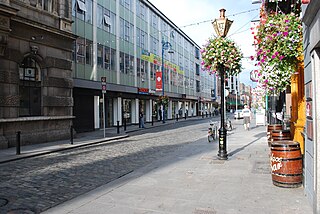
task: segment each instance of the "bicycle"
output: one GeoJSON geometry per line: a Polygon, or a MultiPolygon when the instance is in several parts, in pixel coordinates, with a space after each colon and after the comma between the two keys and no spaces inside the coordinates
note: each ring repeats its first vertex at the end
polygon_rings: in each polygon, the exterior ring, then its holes
{"type": "Polygon", "coordinates": [[[208,142],[210,143],[217,139],[218,137],[218,122],[210,121],[208,131],[208,142]]]}
{"type": "Polygon", "coordinates": [[[225,129],[228,131],[232,131],[233,127],[230,119],[228,117],[225,122],[225,129]]]}

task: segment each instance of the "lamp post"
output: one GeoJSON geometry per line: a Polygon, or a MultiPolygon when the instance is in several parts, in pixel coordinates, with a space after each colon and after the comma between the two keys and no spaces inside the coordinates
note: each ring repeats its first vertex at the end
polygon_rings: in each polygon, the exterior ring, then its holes
{"type": "MultiPolygon", "coordinates": [[[[220,75],[221,83],[221,125],[219,131],[219,146],[218,159],[223,160],[227,160],[228,156],[226,148],[227,136],[227,132],[225,126],[225,72],[225,66],[221,64],[218,67],[220,75]]],[[[227,34],[230,28],[233,21],[228,20],[225,16],[225,9],[220,9],[220,17],[219,19],[215,19],[212,23],[215,31],[218,36],[222,37],[226,37],[227,34]]]]}
{"type": "MultiPolygon", "coordinates": [[[[162,96],[164,96],[164,88],[165,90],[164,83],[164,50],[168,50],[168,53],[171,54],[175,52],[172,50],[172,46],[170,42],[165,42],[163,39],[162,41],[162,61],[161,65],[162,79],[162,96]]],[[[164,124],[165,122],[165,107],[162,101],[162,120],[164,124]]]]}

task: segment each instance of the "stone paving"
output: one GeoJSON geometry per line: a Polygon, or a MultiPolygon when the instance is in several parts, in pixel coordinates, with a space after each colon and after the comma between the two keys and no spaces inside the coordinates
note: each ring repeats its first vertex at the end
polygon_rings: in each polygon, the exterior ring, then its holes
{"type": "Polygon", "coordinates": [[[0,205],[6,204],[0,207],[0,213],[8,213],[12,214],[23,213],[39,213],[50,208],[90,191],[130,173],[139,168],[147,165],[158,159],[162,158],[184,145],[194,142],[202,138],[206,141],[207,120],[201,120],[172,124],[150,130],[145,130],[126,139],[106,143],[87,147],[64,151],[36,157],[0,164],[0,205]]]}

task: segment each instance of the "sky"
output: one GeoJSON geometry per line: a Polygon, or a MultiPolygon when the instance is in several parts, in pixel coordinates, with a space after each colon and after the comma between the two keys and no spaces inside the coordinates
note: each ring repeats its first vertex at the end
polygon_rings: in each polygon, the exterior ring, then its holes
{"type": "Polygon", "coordinates": [[[215,34],[215,32],[212,26],[211,21],[217,18],[219,18],[220,14],[219,10],[222,8],[226,9],[226,15],[228,19],[234,21],[228,33],[227,37],[231,38],[240,48],[245,58],[242,61],[242,65],[243,69],[239,76],[240,82],[254,87],[257,84],[250,80],[250,71],[255,69],[254,61],[251,61],[249,57],[254,55],[253,38],[252,32],[250,29],[251,25],[251,21],[259,19],[259,4],[252,4],[252,0],[200,0],[196,1],[192,0],[148,0],[156,7],[168,18],[202,48],[206,41],[215,34]]]}

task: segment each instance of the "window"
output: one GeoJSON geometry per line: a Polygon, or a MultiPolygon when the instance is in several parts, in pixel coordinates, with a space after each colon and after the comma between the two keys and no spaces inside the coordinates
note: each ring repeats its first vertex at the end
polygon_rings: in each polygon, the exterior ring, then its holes
{"type": "Polygon", "coordinates": [[[97,27],[102,29],[103,27],[103,21],[104,23],[103,18],[103,8],[102,6],[98,4],[97,7],[97,18],[96,16],[97,20],[97,27]]]}
{"type": "Polygon", "coordinates": [[[98,44],[97,49],[97,63],[98,67],[103,68],[103,46],[100,44],[98,44]]]}
{"type": "Polygon", "coordinates": [[[76,9],[77,13],[76,12],[76,17],[82,20],[85,20],[85,13],[87,9],[86,10],[86,5],[84,1],[80,0],[77,0],[77,5],[76,9]]]}
{"type": "Polygon", "coordinates": [[[116,71],[115,61],[116,59],[115,60],[116,54],[116,50],[115,49],[111,49],[111,56],[110,54],[111,60],[111,65],[110,69],[114,71],[116,71]]]}
{"type": "Polygon", "coordinates": [[[88,40],[86,40],[86,64],[91,65],[92,65],[92,49],[93,51],[92,45],[92,41],[88,40]]]}
{"type": "Polygon", "coordinates": [[[19,70],[20,80],[19,91],[20,99],[19,112],[19,116],[37,116],[41,115],[41,70],[38,64],[34,58],[27,56],[23,61],[19,70]]]}
{"type": "Polygon", "coordinates": [[[199,80],[196,80],[196,92],[200,92],[201,91],[200,82],[199,80]]]}
{"type": "Polygon", "coordinates": [[[200,65],[198,64],[196,64],[196,75],[198,75],[199,77],[200,73],[200,65]]]}
{"type": "Polygon", "coordinates": [[[195,48],[195,56],[198,60],[200,57],[200,52],[198,48],[195,48]]]}
{"type": "MultiPolygon", "coordinates": [[[[31,5],[37,7],[38,7],[49,12],[53,12],[53,0],[38,0],[36,5],[36,2],[30,2],[31,5]]],[[[57,11],[57,9],[56,7],[54,11],[57,11]]]]}
{"type": "Polygon", "coordinates": [[[92,24],[92,0],[86,0],[86,6],[85,21],[88,23],[92,24]]]}
{"type": "Polygon", "coordinates": [[[158,18],[155,13],[152,13],[151,19],[153,20],[151,22],[153,27],[157,29],[158,27],[158,18]]]}
{"type": "Polygon", "coordinates": [[[104,57],[105,55],[104,60],[104,68],[108,70],[110,70],[111,57],[110,48],[108,47],[104,47],[104,57]]]}
{"type": "Polygon", "coordinates": [[[119,65],[120,63],[120,72],[123,73],[125,72],[124,67],[124,53],[122,52],[120,52],[119,65]]]}
{"type": "Polygon", "coordinates": [[[78,38],[77,41],[76,49],[77,59],[77,63],[84,64],[85,62],[85,39],[81,38],[78,38]]]}
{"type": "Polygon", "coordinates": [[[144,5],[141,1],[137,1],[137,14],[141,19],[145,19],[146,15],[146,9],[144,5]]]}

